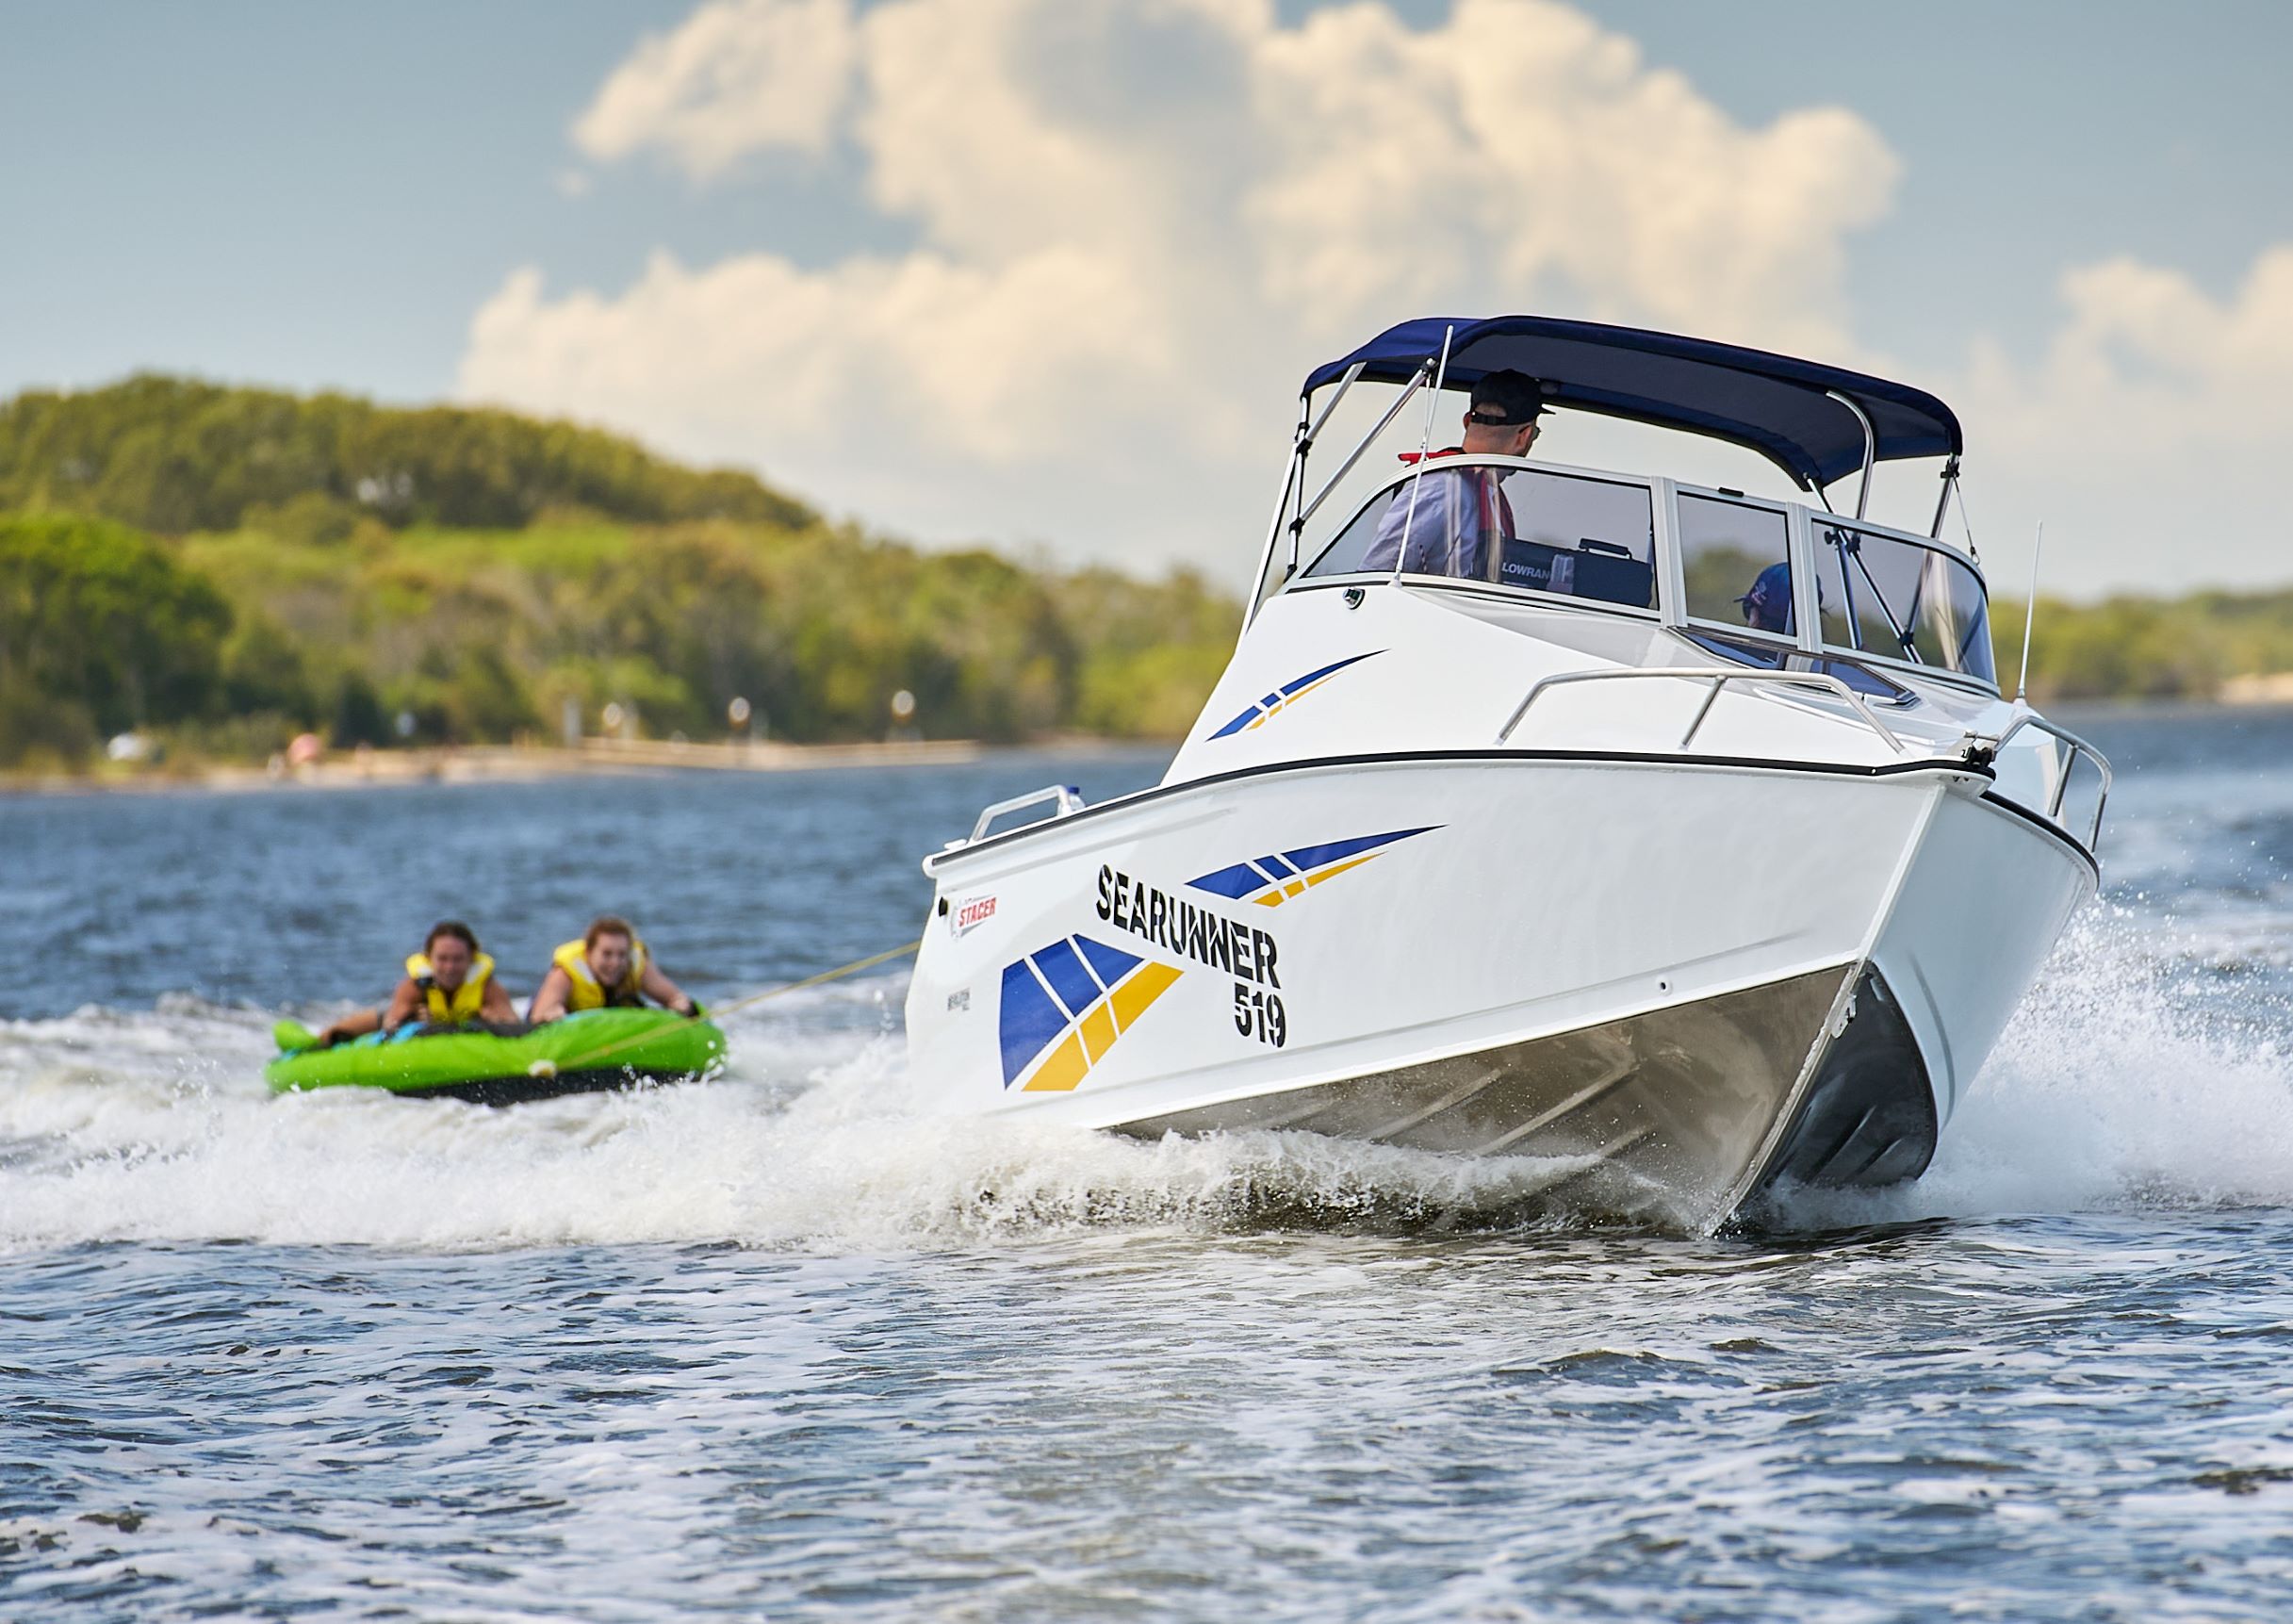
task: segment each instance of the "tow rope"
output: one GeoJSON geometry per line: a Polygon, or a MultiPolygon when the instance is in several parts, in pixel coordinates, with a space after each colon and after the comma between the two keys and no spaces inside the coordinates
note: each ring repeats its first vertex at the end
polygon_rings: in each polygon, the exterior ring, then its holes
{"type": "Polygon", "coordinates": [[[564,1061],[536,1059],[529,1069],[529,1074],[548,1078],[562,1071],[582,1070],[620,1050],[655,1041],[666,1032],[678,1030],[807,988],[822,985],[916,952],[923,943],[920,939],[789,983],[767,988],[731,1001],[681,1018],[675,1025],[654,1028],[564,1061]]]}

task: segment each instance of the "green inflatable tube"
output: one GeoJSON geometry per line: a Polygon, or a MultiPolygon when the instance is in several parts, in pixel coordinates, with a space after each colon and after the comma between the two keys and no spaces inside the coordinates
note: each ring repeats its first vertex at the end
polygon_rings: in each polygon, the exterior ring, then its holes
{"type": "Polygon", "coordinates": [[[365,1087],[415,1097],[444,1097],[496,1104],[703,1075],[718,1068],[726,1052],[725,1037],[715,1025],[654,1009],[608,1009],[581,1012],[514,1036],[466,1028],[434,1032],[411,1027],[392,1037],[376,1034],[324,1050],[312,1047],[312,1034],[294,1022],[281,1022],[273,1032],[283,1053],[265,1069],[265,1079],[275,1093],[335,1087],[365,1087]]]}

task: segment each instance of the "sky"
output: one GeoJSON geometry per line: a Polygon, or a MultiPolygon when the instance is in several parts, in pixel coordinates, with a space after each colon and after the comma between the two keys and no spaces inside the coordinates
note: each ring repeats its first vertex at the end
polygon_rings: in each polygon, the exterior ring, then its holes
{"type": "MultiPolygon", "coordinates": [[[[2277,82],[2293,51],[2293,7],[2232,0],[2178,8],[2095,0],[1857,8],[1800,0],[519,0],[370,7],[130,3],[0,8],[0,389],[90,386],[147,368],[406,401],[484,401],[618,427],[674,455],[748,467],[837,515],[930,543],[974,542],[1148,570],[1185,561],[1239,587],[1253,565],[1303,373],[1406,317],[1527,310],[1662,327],[1860,367],[1939,392],[1968,425],[1967,507],[1997,591],[2019,593],[2034,526],[2046,522],[2045,587],[2067,596],[2293,582],[2293,530],[2275,484],[2293,425],[2293,104],[2277,82]]],[[[1708,464],[1562,420],[1539,454],[1708,478],[1708,464]]],[[[1876,480],[1879,511],[1926,518],[1934,471],[1906,465],[1876,480]]]]}

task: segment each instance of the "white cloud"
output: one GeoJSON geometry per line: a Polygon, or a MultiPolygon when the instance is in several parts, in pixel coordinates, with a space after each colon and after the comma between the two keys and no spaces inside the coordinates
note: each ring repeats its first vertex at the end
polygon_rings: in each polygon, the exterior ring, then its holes
{"type": "MultiPolygon", "coordinates": [[[[1103,386],[1109,374],[1138,375],[1137,290],[1093,257],[1052,248],[988,272],[933,254],[850,262],[826,277],[762,254],[695,271],[657,254],[636,284],[614,299],[580,291],[552,301],[533,270],[516,272],[476,316],[465,377],[468,391],[631,424],[659,442],[705,456],[764,462],[799,488],[831,491],[871,520],[891,510],[925,516],[942,479],[970,477],[980,489],[1077,432],[1141,431],[1142,416],[1103,386]]],[[[941,512],[933,532],[960,536],[962,520],[941,512]]]]}
{"type": "Polygon", "coordinates": [[[1980,380],[2002,396],[2001,429],[2023,445],[2085,444],[2103,455],[2119,456],[2130,428],[2145,447],[2177,451],[2208,447],[2233,452],[2285,443],[2293,420],[2293,244],[2264,250],[2227,302],[2213,300],[2182,272],[2124,258],[2074,269],[2063,276],[2059,292],[2070,316],[2039,368],[2023,376],[1989,352],[1980,380]]]}
{"type": "Polygon", "coordinates": [[[1470,298],[1484,304],[1563,296],[1582,315],[1694,325],[1710,335],[1838,350],[1846,341],[1840,272],[1843,236],[1885,213],[1899,165],[1875,130],[1838,107],[1793,112],[1762,130],[1741,127],[1676,74],[1646,70],[1633,45],[1563,6],[1510,0],[1462,0],[1446,28],[1416,33],[1381,7],[1362,5],[1318,15],[1299,31],[1267,38],[1260,86],[1285,151],[1250,198],[1258,257],[1274,296],[1357,326],[1365,315],[1470,298]]]}
{"type": "Polygon", "coordinates": [[[1977,517],[1996,528],[1994,550],[2014,568],[1995,584],[2020,595],[2028,537],[2041,518],[2049,530],[2047,590],[2115,586],[2172,592],[2202,583],[2283,581],[2293,562],[2293,528],[2284,520],[2279,465],[2293,437],[2293,243],[2264,249],[2230,297],[2218,301],[2179,271],[2122,257],[2068,271],[2058,287],[2067,318],[2038,365],[2017,368],[1993,341],[1978,341],[1958,395],[1977,458],[1971,461],[1979,497],[1995,490],[1977,517]]]}
{"type": "Polygon", "coordinates": [[[612,74],[572,130],[576,144],[592,158],[612,161],[648,148],[661,150],[696,179],[712,179],[748,153],[778,147],[814,153],[827,147],[847,99],[857,49],[849,0],[711,0],[672,33],[646,39],[632,57],[612,74]]]}
{"type": "MultiPolygon", "coordinates": [[[[676,451],[749,462],[832,507],[924,538],[1047,539],[1071,556],[1198,559],[1239,576],[1264,517],[1297,377],[1395,319],[1442,310],[1538,309],[1663,326],[1890,370],[1858,340],[1844,288],[1852,235],[1887,214],[1901,164],[1875,129],[1847,108],[1811,105],[1749,126],[1583,15],[1552,0],[1461,0],[1445,24],[1413,28],[1374,0],[1281,24],[1264,0],[888,0],[856,16],[844,0],[712,0],[614,72],[574,130],[576,144],[599,162],[654,151],[705,182],[761,152],[816,156],[849,141],[870,203],[917,234],[912,252],[801,267],[766,246],[701,267],[659,254],[628,288],[549,292],[534,270],[515,274],[476,316],[460,379],[465,394],[619,423],[676,451]]],[[[2265,254],[2233,299],[2217,302],[2174,271],[2120,260],[2065,277],[2065,324],[2039,364],[2017,369],[1991,344],[1912,371],[1963,408],[1978,516],[2004,556],[2043,508],[2082,582],[2154,580],[2158,537],[2170,533],[2195,580],[2253,572],[2261,485],[2241,468],[2293,428],[2293,247],[2265,254]]],[[[1593,454],[1602,431],[1563,428],[1552,454],[1593,454]]]]}
{"type": "Polygon", "coordinates": [[[659,255],[631,287],[550,294],[533,271],[513,276],[476,316],[460,379],[465,394],[617,422],[680,451],[749,461],[832,506],[926,538],[1037,537],[1074,555],[1193,558],[1242,571],[1302,371],[1394,320],[1433,309],[1544,308],[1674,322],[1714,336],[1841,353],[1848,339],[1839,268],[1845,236],[1884,211],[1898,165],[1877,134],[1848,111],[1816,107],[1747,128],[1617,37],[1553,0],[1464,0],[1447,24],[1413,30],[1379,3],[1357,4],[1284,27],[1266,0],[889,0],[855,19],[840,0],[713,0],[617,69],[575,129],[577,145],[598,160],[659,151],[702,179],[768,150],[815,154],[846,138],[860,156],[869,201],[919,234],[913,253],[802,268],[765,248],[699,268],[659,255]]]}

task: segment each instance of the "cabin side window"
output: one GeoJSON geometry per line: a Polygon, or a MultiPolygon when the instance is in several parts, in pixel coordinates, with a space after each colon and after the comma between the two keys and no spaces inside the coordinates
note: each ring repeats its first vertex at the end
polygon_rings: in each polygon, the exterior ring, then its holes
{"type": "Polygon", "coordinates": [[[1950,552],[1819,516],[1813,521],[1824,642],[1886,658],[1924,664],[1995,681],[1985,589],[1977,573],[1950,552]]]}
{"type": "Polygon", "coordinates": [[[1797,634],[1788,514],[1773,507],[1682,492],[1678,496],[1676,512],[1686,615],[1692,618],[1789,638],[1797,634]]]}
{"type": "Polygon", "coordinates": [[[1645,609],[1657,607],[1654,562],[1653,503],[1646,487],[1527,468],[1508,476],[1502,484],[1515,528],[1499,558],[1499,580],[1502,583],[1645,609]]]}
{"type": "Polygon", "coordinates": [[[1364,573],[1449,577],[1642,609],[1657,606],[1652,499],[1646,485],[1502,465],[1434,463],[1422,476],[1380,492],[1302,572],[1308,578],[1364,573]]]}

